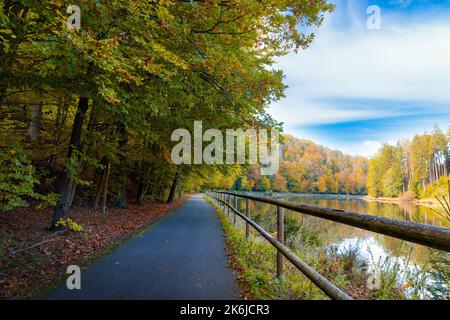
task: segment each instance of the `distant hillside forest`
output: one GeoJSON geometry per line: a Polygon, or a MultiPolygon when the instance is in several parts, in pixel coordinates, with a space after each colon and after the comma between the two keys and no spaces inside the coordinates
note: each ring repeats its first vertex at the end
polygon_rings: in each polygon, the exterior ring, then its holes
{"type": "Polygon", "coordinates": [[[275,176],[267,177],[260,175],[258,168],[254,167],[247,170],[245,174],[236,179],[233,187],[237,190],[270,191],[302,193],[359,194],[367,194],[366,181],[368,169],[368,160],[363,157],[346,155],[339,151],[333,150],[316,144],[308,140],[298,139],[289,135],[285,135],[282,150],[282,158],[280,164],[280,170],[275,176]]]}
{"type": "Polygon", "coordinates": [[[426,133],[422,135],[417,135],[411,140],[406,140],[399,142],[395,145],[385,144],[377,154],[370,161],[367,183],[368,192],[370,196],[377,197],[397,197],[403,194],[411,198],[430,198],[436,196],[448,194],[450,192],[449,177],[448,175],[450,162],[449,155],[450,129],[446,136],[437,126],[431,133],[426,133]]]}
{"type": "Polygon", "coordinates": [[[395,145],[384,144],[377,154],[369,160],[363,157],[346,155],[341,152],[318,145],[311,141],[296,138],[289,135],[284,136],[279,173],[273,176],[261,176],[259,167],[255,166],[245,169],[237,170],[235,175],[223,175],[219,173],[209,179],[206,183],[208,188],[223,189],[232,189],[240,191],[267,191],[301,193],[352,194],[368,194],[372,197],[399,197],[413,199],[431,198],[437,196],[447,195],[450,191],[449,180],[450,165],[449,152],[450,130],[445,135],[437,126],[432,132],[421,135],[417,135],[411,140],[406,140],[399,142],[395,145]]]}

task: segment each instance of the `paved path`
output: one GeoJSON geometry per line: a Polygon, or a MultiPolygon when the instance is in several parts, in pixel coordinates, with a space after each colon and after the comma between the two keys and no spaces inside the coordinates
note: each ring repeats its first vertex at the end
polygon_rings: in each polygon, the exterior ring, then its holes
{"type": "Polygon", "coordinates": [[[182,207],[176,210],[146,233],[127,242],[107,256],[81,273],[81,290],[67,290],[65,283],[50,293],[47,299],[201,299],[239,299],[239,291],[236,285],[234,272],[228,267],[223,232],[214,210],[201,196],[197,195],[193,197],[182,207]]]}

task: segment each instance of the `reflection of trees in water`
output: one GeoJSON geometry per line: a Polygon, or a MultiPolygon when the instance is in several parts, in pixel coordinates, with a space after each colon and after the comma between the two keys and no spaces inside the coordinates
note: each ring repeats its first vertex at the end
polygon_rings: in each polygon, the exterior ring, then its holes
{"type": "Polygon", "coordinates": [[[377,234],[376,237],[377,242],[384,247],[390,256],[399,257],[409,257],[410,261],[416,264],[422,264],[427,261],[428,257],[428,248],[424,246],[413,244],[409,242],[398,239],[377,234]]]}
{"type": "MultiPolygon", "coordinates": [[[[427,251],[426,247],[409,243],[404,241],[335,222],[322,219],[287,210],[285,215],[292,217],[300,225],[316,231],[322,243],[329,244],[337,243],[343,239],[357,237],[361,239],[369,237],[373,237],[381,247],[385,249],[391,256],[398,257],[406,257],[409,255],[412,262],[420,264],[427,260],[427,251]]],[[[392,203],[370,202],[352,199],[350,200],[329,198],[307,197],[286,198],[287,200],[295,202],[356,212],[375,215],[381,217],[397,219],[439,225],[440,221],[436,216],[431,209],[421,206],[406,203],[396,204],[392,203]]],[[[250,201],[250,217],[268,231],[272,233],[276,233],[276,206],[258,202],[250,201]]],[[[238,202],[238,208],[241,212],[245,212],[246,200],[241,198],[238,202]]]]}
{"type": "MultiPolygon", "coordinates": [[[[442,223],[439,216],[430,208],[422,206],[417,206],[412,203],[394,203],[372,202],[356,199],[352,199],[348,200],[344,199],[311,197],[296,197],[292,198],[285,198],[289,201],[313,205],[356,212],[359,213],[369,214],[387,218],[403,220],[440,226],[442,223]]],[[[250,210],[261,210],[261,213],[276,212],[276,206],[250,201],[250,210]]],[[[238,206],[242,212],[245,211],[245,200],[241,199],[238,206]]]]}
{"type": "Polygon", "coordinates": [[[429,224],[438,226],[442,226],[442,222],[441,217],[439,217],[435,211],[428,207],[422,206],[416,206],[413,204],[399,203],[399,207],[402,212],[404,216],[404,220],[421,223],[429,224]]]}
{"type": "Polygon", "coordinates": [[[319,232],[320,237],[324,243],[333,243],[341,241],[343,239],[350,237],[357,237],[362,238],[366,237],[370,233],[367,231],[362,229],[356,228],[339,223],[318,218],[306,215],[303,215],[303,222],[305,226],[313,228],[319,232]]]}

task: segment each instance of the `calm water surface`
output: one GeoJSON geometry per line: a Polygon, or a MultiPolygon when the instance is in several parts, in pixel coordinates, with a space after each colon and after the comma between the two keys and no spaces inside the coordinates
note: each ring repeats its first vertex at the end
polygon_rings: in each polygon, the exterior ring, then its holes
{"type": "MultiPolygon", "coordinates": [[[[401,240],[367,231],[353,227],[291,211],[286,211],[285,215],[291,215],[302,224],[318,231],[321,241],[330,246],[334,246],[341,250],[349,248],[357,248],[361,256],[365,258],[373,265],[383,261],[388,257],[406,267],[421,267],[428,259],[428,249],[423,246],[414,244],[401,240]]],[[[368,214],[389,218],[442,226],[441,220],[430,208],[408,204],[369,202],[359,197],[343,197],[316,195],[286,195],[276,197],[290,201],[368,214]]],[[[271,205],[251,201],[251,213],[258,213],[272,217],[276,216],[276,208],[271,205]]],[[[267,219],[263,227],[271,231],[276,230],[275,219],[267,219]]],[[[245,208],[245,202],[241,199],[238,204],[241,208],[245,208]]],[[[264,196],[262,193],[257,196],[264,196]]]]}

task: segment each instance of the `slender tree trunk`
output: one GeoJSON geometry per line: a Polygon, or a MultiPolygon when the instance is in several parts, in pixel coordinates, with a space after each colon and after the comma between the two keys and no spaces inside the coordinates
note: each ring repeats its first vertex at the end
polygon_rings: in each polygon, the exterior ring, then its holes
{"type": "Polygon", "coordinates": [[[70,158],[75,150],[81,150],[81,144],[82,130],[89,104],[89,97],[80,97],[77,112],[75,117],[71,136],[70,143],[68,150],[68,158],[70,158]]]}
{"type": "Polygon", "coordinates": [[[175,175],[170,191],[169,196],[167,202],[168,203],[170,203],[174,201],[175,200],[176,192],[179,181],[179,175],[178,170],[175,174],[175,175]]]}
{"type": "Polygon", "coordinates": [[[430,162],[429,166],[428,171],[429,169],[429,182],[430,184],[433,183],[432,172],[432,165],[430,162]]]}
{"type": "Polygon", "coordinates": [[[107,165],[105,179],[103,194],[103,200],[102,213],[105,215],[107,212],[107,200],[108,184],[110,172],[111,165],[109,160],[107,165]]]}
{"type": "Polygon", "coordinates": [[[72,207],[74,198],[76,192],[77,184],[74,182],[72,186],[71,193],[70,192],[69,202],[68,204],[69,208],[72,207]]]}
{"type": "MultiPolygon", "coordinates": [[[[119,207],[122,208],[126,208],[127,206],[126,195],[126,184],[127,180],[126,173],[126,157],[122,154],[120,157],[120,180],[119,199],[120,197],[119,203],[119,207]]],[[[119,142],[119,147],[122,152],[124,152],[124,149],[128,143],[128,139],[127,130],[125,126],[126,125],[122,123],[119,128],[120,139],[119,142]]]]}
{"type": "Polygon", "coordinates": [[[93,101],[91,111],[87,128],[87,132],[92,132],[93,128],[97,121],[98,109],[98,108],[95,101],[93,101]]]}
{"type": "Polygon", "coordinates": [[[136,199],[136,201],[138,204],[142,204],[144,202],[144,198],[147,190],[147,185],[141,182],[139,182],[138,187],[136,199]]]}
{"type": "Polygon", "coordinates": [[[3,119],[4,117],[2,109],[6,94],[6,87],[5,89],[2,85],[2,87],[0,87],[0,119],[3,119]]]}
{"type": "MultiPolygon", "coordinates": [[[[62,114],[62,108],[63,102],[62,104],[62,99],[59,99],[57,106],[56,118],[53,127],[53,131],[52,135],[53,139],[52,143],[55,148],[58,145],[60,138],[63,125],[61,124],[63,115],[62,114]]],[[[53,163],[57,155],[53,154],[52,154],[49,159],[48,163],[48,167],[52,168],[53,167],[53,163]]]]}
{"type": "Polygon", "coordinates": [[[96,186],[97,186],[96,190],[95,197],[92,203],[92,207],[95,211],[97,209],[98,205],[101,195],[101,193],[103,189],[104,177],[104,175],[103,170],[100,175],[97,177],[96,186]]]}
{"type": "MultiPolygon", "coordinates": [[[[55,137],[55,145],[57,142],[58,130],[60,129],[62,118],[62,103],[58,103],[56,116],[53,131],[53,137],[55,137]]],[[[60,100],[59,102],[61,102],[60,100]]]]}
{"type": "Polygon", "coordinates": [[[448,192],[449,202],[450,200],[450,178],[447,177],[447,182],[448,192]]]}
{"type": "Polygon", "coordinates": [[[38,135],[40,126],[40,121],[42,113],[42,106],[40,103],[33,106],[33,109],[31,118],[28,132],[29,134],[30,140],[35,143],[38,139],[38,135]]]}
{"type": "MultiPolygon", "coordinates": [[[[66,167],[62,175],[59,193],[59,199],[54,212],[52,220],[52,229],[55,230],[56,223],[65,216],[70,208],[73,188],[74,188],[74,183],[73,179],[69,174],[67,167],[66,167]]],[[[68,162],[75,150],[81,150],[81,142],[82,130],[85,117],[89,104],[89,97],[80,97],[79,100],[77,111],[74,121],[67,156],[68,162]]]]}
{"type": "Polygon", "coordinates": [[[93,208],[96,210],[98,207],[104,189],[104,185],[106,181],[106,173],[107,169],[108,161],[106,157],[103,157],[101,161],[101,162],[104,167],[99,174],[100,179],[99,177],[97,184],[96,196],[94,201],[93,204],[93,208]]]}
{"type": "Polygon", "coordinates": [[[444,171],[445,177],[447,181],[448,193],[449,201],[450,203],[450,178],[448,174],[448,170],[447,166],[450,165],[448,161],[448,157],[447,155],[444,159],[444,165],[443,163],[444,169],[444,171]]]}
{"type": "Polygon", "coordinates": [[[184,192],[182,188],[178,188],[178,197],[179,199],[183,197],[184,196],[184,192]]]}
{"type": "Polygon", "coordinates": [[[97,209],[100,202],[100,200],[102,196],[104,188],[106,175],[106,172],[103,172],[101,178],[100,182],[98,186],[95,199],[93,203],[93,207],[95,210],[97,209]]]}
{"type": "MultiPolygon", "coordinates": [[[[119,207],[123,209],[127,207],[126,192],[126,186],[124,182],[123,180],[122,183],[119,190],[119,207]]],[[[125,177],[122,177],[122,178],[124,181],[125,177]]]]}
{"type": "MultiPolygon", "coordinates": [[[[89,120],[87,124],[86,130],[85,139],[87,139],[87,143],[84,143],[82,149],[83,154],[87,154],[87,151],[91,150],[93,144],[92,137],[90,136],[93,132],[93,129],[96,122],[97,110],[96,112],[97,108],[93,102],[91,109],[90,115],[89,116],[89,120]]],[[[80,169],[80,172],[86,172],[89,168],[87,161],[81,161],[79,165],[80,169]]],[[[74,187],[73,194],[75,193],[75,189],[74,187]]],[[[73,201],[73,196],[72,199],[73,201]]]]}
{"type": "Polygon", "coordinates": [[[434,177],[435,181],[439,179],[438,177],[437,164],[436,166],[437,161],[436,157],[434,157],[433,166],[434,177]]]}
{"type": "Polygon", "coordinates": [[[448,170],[447,166],[449,165],[448,162],[448,160],[446,159],[444,159],[444,163],[443,166],[444,170],[444,174],[447,178],[448,176],[448,170]]]}
{"type": "Polygon", "coordinates": [[[446,178],[447,176],[447,156],[444,156],[443,161],[443,165],[442,163],[443,169],[443,174],[446,178]]]}

